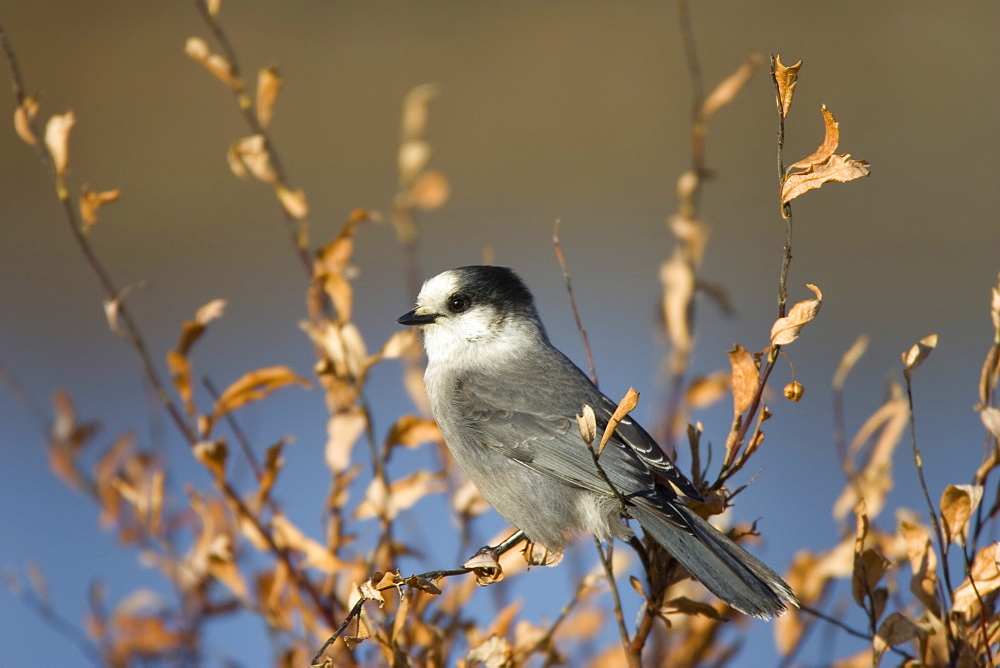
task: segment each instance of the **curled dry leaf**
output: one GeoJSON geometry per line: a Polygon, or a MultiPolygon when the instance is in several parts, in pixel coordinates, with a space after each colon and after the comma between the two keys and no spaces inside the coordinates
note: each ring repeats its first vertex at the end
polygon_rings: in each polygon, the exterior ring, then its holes
{"type": "Polygon", "coordinates": [[[756,71],[762,61],[760,54],[753,54],[731,75],[718,84],[715,88],[705,99],[702,105],[701,112],[702,117],[707,120],[717,111],[730,103],[736,95],[745,85],[756,71]]]}
{"type": "Polygon", "coordinates": [[[593,408],[585,403],[582,407],[582,415],[576,415],[576,419],[578,426],[579,432],[585,444],[590,446],[596,438],[596,419],[593,408]]]}
{"type": "Polygon", "coordinates": [[[636,407],[639,397],[639,393],[630,387],[626,394],[619,403],[609,420],[604,430],[598,450],[598,455],[600,455],[612,436],[619,423],[636,407]]]}
{"type": "Polygon", "coordinates": [[[232,171],[237,177],[244,178],[248,173],[266,183],[275,183],[278,179],[270,159],[266,137],[260,133],[236,141],[230,147],[227,153],[227,160],[232,171]]]}
{"type": "Polygon", "coordinates": [[[262,68],[258,73],[256,96],[256,105],[258,121],[262,127],[267,128],[272,120],[274,105],[283,82],[282,78],[275,67],[262,68]]]}
{"type": "Polygon", "coordinates": [[[97,222],[97,211],[106,204],[117,201],[120,197],[120,191],[116,189],[105,191],[94,191],[84,185],[79,201],[80,214],[83,222],[82,231],[86,234],[92,226],[97,222]]]}
{"type": "Polygon", "coordinates": [[[953,610],[958,613],[964,614],[968,620],[975,617],[980,607],[979,600],[987,598],[989,594],[1000,589],[1000,568],[998,568],[998,557],[1000,557],[1000,543],[994,543],[983,548],[976,554],[966,580],[954,591],[953,604],[953,610]]]}
{"type": "Polygon", "coordinates": [[[906,372],[909,373],[913,371],[923,363],[936,346],[938,342],[938,334],[932,334],[925,337],[912,346],[908,351],[902,354],[902,359],[906,372]]]}
{"type": "Polygon", "coordinates": [[[309,381],[299,376],[286,366],[273,366],[255,370],[247,373],[224,390],[217,400],[215,408],[215,418],[220,417],[246,404],[263,399],[276,390],[291,384],[296,384],[306,388],[311,387],[309,381]]]}
{"type": "Polygon", "coordinates": [[[944,526],[946,539],[965,546],[969,528],[968,523],[970,518],[981,502],[984,490],[981,485],[948,485],[943,492],[940,501],[940,513],[944,526]]]}
{"type": "Polygon", "coordinates": [[[553,551],[539,544],[529,541],[527,541],[521,552],[525,560],[528,565],[555,566],[562,561],[564,554],[563,550],[553,551]]]}
{"type": "Polygon", "coordinates": [[[37,99],[33,96],[29,96],[24,99],[22,104],[16,109],[14,119],[14,124],[16,132],[21,139],[30,145],[34,145],[38,142],[34,132],[33,124],[39,110],[39,104],[37,99]]]}
{"type": "Polygon", "coordinates": [[[822,109],[826,128],[824,141],[812,155],[793,164],[790,168],[802,171],[787,173],[782,184],[782,204],[787,203],[809,190],[816,189],[829,182],[845,182],[870,175],[869,162],[851,159],[850,154],[839,155],[834,153],[839,143],[839,125],[829,110],[824,105],[822,109]]]}
{"type": "Polygon", "coordinates": [[[732,369],[731,379],[734,402],[734,415],[740,415],[748,409],[756,393],[759,382],[759,370],[756,362],[751,354],[737,343],[728,353],[732,369]]]}
{"type": "Polygon", "coordinates": [[[804,300],[797,303],[790,309],[787,316],[777,319],[771,328],[771,341],[773,345],[786,345],[796,340],[803,326],[815,318],[821,308],[823,296],[819,288],[811,284],[807,284],[807,288],[811,290],[816,296],[814,299],[804,300]]]}
{"type": "Polygon", "coordinates": [[[775,55],[772,63],[773,75],[778,91],[778,104],[782,117],[786,117],[791,106],[799,70],[803,64],[801,60],[790,66],[783,65],[779,55],[775,55]]]}
{"type": "Polygon", "coordinates": [[[477,585],[482,586],[486,586],[504,580],[504,573],[495,553],[487,550],[478,553],[464,563],[462,567],[472,570],[476,578],[477,585]]]}
{"type": "Polygon", "coordinates": [[[46,126],[45,142],[52,159],[53,169],[60,182],[65,174],[68,164],[68,144],[70,132],[75,124],[75,112],[69,111],[64,114],[51,116],[46,126]]]}

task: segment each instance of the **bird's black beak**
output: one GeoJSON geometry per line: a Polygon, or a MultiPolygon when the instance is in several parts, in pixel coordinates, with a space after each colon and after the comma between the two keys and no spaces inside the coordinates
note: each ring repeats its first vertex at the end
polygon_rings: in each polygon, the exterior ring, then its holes
{"type": "Polygon", "coordinates": [[[438,316],[432,313],[428,314],[418,314],[416,308],[397,318],[397,323],[402,325],[415,326],[430,324],[434,322],[438,316]]]}

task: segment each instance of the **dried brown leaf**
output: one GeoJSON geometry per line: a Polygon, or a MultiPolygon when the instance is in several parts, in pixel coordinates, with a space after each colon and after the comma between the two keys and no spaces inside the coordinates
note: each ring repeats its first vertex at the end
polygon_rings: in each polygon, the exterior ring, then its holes
{"type": "Polygon", "coordinates": [[[309,213],[309,208],[305,192],[300,189],[291,190],[282,184],[276,185],[276,194],[283,208],[288,215],[297,220],[302,220],[308,217],[309,213]]]}
{"type": "Polygon", "coordinates": [[[604,448],[612,436],[619,423],[636,407],[639,397],[639,393],[630,387],[626,394],[619,403],[609,420],[602,436],[598,451],[598,456],[602,453],[604,448]]]}
{"type": "Polygon", "coordinates": [[[196,459],[209,469],[209,470],[217,480],[222,481],[225,477],[224,470],[228,452],[223,438],[212,441],[202,441],[197,443],[193,446],[192,451],[196,459]]]}
{"type": "Polygon", "coordinates": [[[23,102],[15,111],[14,122],[15,129],[19,137],[29,145],[34,145],[38,142],[33,129],[33,123],[39,111],[39,104],[37,98],[30,96],[25,98],[23,102]]]}
{"type": "Polygon", "coordinates": [[[270,125],[273,115],[273,108],[283,81],[275,67],[262,68],[258,73],[258,77],[256,93],[256,102],[257,116],[261,127],[266,128],[270,125]]]}
{"type": "Polygon", "coordinates": [[[814,168],[827,162],[834,154],[839,144],[840,137],[839,132],[839,124],[834,118],[832,113],[824,105],[821,110],[824,119],[825,131],[824,141],[813,154],[791,165],[792,169],[798,168],[803,169],[814,168]]]}
{"type": "Polygon", "coordinates": [[[376,478],[369,484],[365,499],[357,508],[354,515],[356,519],[363,519],[378,517],[389,520],[395,519],[399,513],[410,508],[427,494],[445,490],[445,485],[441,474],[424,471],[418,471],[410,475],[393,482],[387,488],[381,479],[376,478]]]}
{"type": "MultiPolygon", "coordinates": [[[[409,328],[396,331],[386,342],[378,354],[372,357],[378,360],[391,359],[396,359],[401,357],[417,347],[419,340],[415,328],[409,328]]],[[[368,367],[374,362],[369,361],[368,367]]]]}
{"type": "Polygon", "coordinates": [[[476,578],[476,584],[480,586],[487,586],[504,580],[504,572],[494,552],[490,551],[481,551],[465,562],[462,567],[467,568],[472,570],[476,578]]]}
{"type": "Polygon", "coordinates": [[[786,66],[781,63],[780,55],[776,55],[774,61],[774,77],[778,87],[778,101],[780,110],[783,117],[787,117],[793,98],[799,70],[803,64],[801,60],[790,66],[786,66]]]}
{"type": "Polygon", "coordinates": [[[750,79],[756,71],[762,61],[762,57],[758,54],[753,54],[731,75],[718,84],[715,88],[705,99],[702,105],[701,112],[702,117],[706,120],[712,116],[716,111],[729,104],[750,79]]]}
{"type": "Polygon", "coordinates": [[[993,407],[981,408],[979,412],[982,423],[991,436],[995,439],[1000,440],[1000,409],[993,407]]]}
{"type": "Polygon", "coordinates": [[[399,445],[409,448],[414,448],[425,442],[443,442],[443,438],[437,424],[432,420],[412,415],[403,415],[392,425],[386,438],[385,447],[387,452],[389,448],[399,445]]]}
{"type": "Polygon", "coordinates": [[[908,403],[901,395],[898,385],[892,385],[893,396],[866,420],[849,445],[849,452],[853,457],[868,443],[874,439],[870,454],[854,480],[847,484],[834,506],[834,517],[842,518],[856,506],[864,498],[870,518],[877,517],[884,505],[886,495],[893,487],[892,466],[892,456],[904,433],[908,420],[908,403]]]}
{"type": "Polygon", "coordinates": [[[326,573],[334,573],[347,567],[345,563],[336,558],[331,551],[315,540],[306,535],[283,514],[277,512],[270,522],[275,542],[281,547],[285,547],[302,553],[305,557],[305,564],[310,567],[316,568],[326,573]]]}
{"type": "Polygon", "coordinates": [[[1000,567],[998,567],[998,557],[1000,557],[1000,543],[994,543],[981,549],[976,555],[964,581],[954,592],[953,603],[953,611],[966,615],[966,619],[970,619],[977,615],[980,607],[979,601],[1000,588],[1000,567]]]}
{"type": "Polygon", "coordinates": [[[660,277],[663,288],[663,313],[668,336],[678,355],[684,354],[692,348],[693,340],[690,329],[689,316],[690,305],[693,299],[695,290],[695,276],[690,262],[685,258],[684,252],[676,246],[672,256],[661,265],[660,277]]]}
{"type": "Polygon", "coordinates": [[[885,573],[889,563],[882,555],[872,548],[868,548],[855,558],[852,579],[852,594],[857,606],[865,607],[865,601],[873,592],[885,573]]]}
{"type": "Polygon", "coordinates": [[[81,219],[83,223],[81,231],[86,234],[92,226],[97,222],[97,212],[103,205],[117,201],[120,197],[120,191],[116,189],[105,191],[94,191],[84,185],[79,201],[81,219]]]}
{"type": "Polygon", "coordinates": [[[416,178],[409,192],[410,202],[418,208],[426,211],[440,208],[446,203],[450,195],[450,186],[446,177],[437,170],[422,171],[416,178]]]}
{"type": "Polygon", "coordinates": [[[925,337],[912,346],[907,352],[903,353],[902,358],[906,373],[910,373],[920,366],[927,358],[936,346],[938,342],[938,334],[933,334],[925,337]]]}
{"type": "Polygon", "coordinates": [[[580,435],[583,441],[587,446],[591,445],[596,438],[596,417],[591,406],[584,404],[582,407],[582,415],[576,415],[576,419],[580,435]]]}
{"type": "Polygon", "coordinates": [[[705,376],[699,376],[692,379],[688,386],[685,396],[685,403],[693,409],[705,408],[717,402],[727,394],[732,386],[730,374],[724,371],[717,371],[705,376]]]}
{"type": "Polygon", "coordinates": [[[867,335],[861,334],[854,342],[851,346],[844,354],[833,377],[832,384],[834,390],[838,392],[842,390],[844,384],[847,376],[857,362],[866,352],[869,341],[867,335]]]}
{"type": "Polygon", "coordinates": [[[266,138],[262,133],[240,139],[231,144],[227,153],[227,160],[232,171],[238,177],[243,178],[249,174],[266,183],[275,183],[278,179],[270,159],[266,138]]]}
{"type": "Polygon", "coordinates": [[[347,469],[350,463],[351,453],[355,444],[364,432],[367,426],[367,417],[361,409],[354,408],[336,413],[328,420],[327,431],[328,438],[325,448],[325,457],[328,467],[335,473],[341,473],[347,469]]]}
{"type": "Polygon", "coordinates": [[[278,475],[284,464],[284,460],[281,455],[284,446],[290,441],[286,438],[271,446],[266,450],[262,472],[255,501],[255,507],[258,509],[262,508],[264,503],[268,497],[278,475]]]}
{"type": "Polygon", "coordinates": [[[414,139],[422,137],[426,131],[429,101],[438,95],[441,88],[435,84],[422,84],[411,89],[404,99],[402,121],[402,138],[407,139],[414,139]]]}
{"type": "Polygon", "coordinates": [[[927,632],[900,612],[893,612],[883,622],[880,626],[873,641],[873,648],[879,656],[889,648],[905,643],[922,636],[927,632]]]}
{"type": "Polygon", "coordinates": [[[939,614],[939,603],[937,597],[937,557],[932,545],[930,532],[927,528],[919,524],[914,517],[912,521],[904,519],[900,519],[898,532],[905,542],[908,558],[912,573],[910,584],[910,590],[919,601],[934,615],[939,614]]]}
{"type": "Polygon", "coordinates": [[[509,643],[505,638],[493,635],[478,645],[470,649],[466,655],[465,660],[470,666],[480,663],[489,668],[499,668],[511,665],[513,650],[509,643]]]}
{"type": "Polygon", "coordinates": [[[286,366],[271,366],[248,372],[224,390],[217,400],[215,407],[215,417],[217,418],[229,413],[246,404],[263,399],[276,390],[291,384],[296,384],[306,388],[311,387],[309,381],[299,376],[286,366]]]}
{"type": "Polygon", "coordinates": [[[979,386],[979,391],[980,401],[982,405],[988,404],[996,389],[1000,375],[1000,332],[996,336],[996,341],[990,348],[984,361],[981,371],[979,386]]]}
{"type": "Polygon", "coordinates": [[[431,146],[428,142],[422,139],[407,139],[400,145],[398,155],[398,165],[401,181],[405,183],[412,183],[417,176],[424,168],[430,159],[432,151],[431,146]]]}
{"type": "Polygon", "coordinates": [[[756,362],[751,354],[739,344],[735,344],[734,348],[728,352],[732,369],[731,378],[734,403],[734,415],[740,415],[748,409],[756,393],[759,382],[759,370],[756,362]]]}
{"type": "Polygon", "coordinates": [[[452,496],[452,507],[458,515],[465,517],[475,517],[480,515],[489,510],[490,506],[479,490],[470,480],[465,479],[452,496]]]}
{"type": "Polygon", "coordinates": [[[121,498],[114,486],[114,479],[124,460],[131,455],[135,445],[135,436],[131,433],[126,433],[114,441],[101,456],[94,467],[93,478],[96,492],[101,508],[99,523],[102,529],[110,529],[119,520],[121,505],[121,498]]]}
{"type": "Polygon", "coordinates": [[[534,565],[549,566],[556,566],[562,561],[564,554],[563,550],[555,551],[551,550],[537,543],[528,540],[521,552],[526,562],[530,566],[534,565]]]}
{"type": "Polygon", "coordinates": [[[966,544],[969,528],[968,524],[969,520],[981,501],[984,490],[981,485],[948,485],[943,492],[940,501],[940,513],[944,526],[946,539],[962,546],[966,544]]]}
{"type": "Polygon", "coordinates": [[[75,123],[75,115],[71,110],[64,114],[51,116],[46,126],[45,142],[52,159],[53,170],[60,181],[65,174],[68,164],[68,144],[70,133],[75,123]]]}
{"type": "Polygon", "coordinates": [[[716,620],[721,620],[722,618],[718,610],[709,603],[702,601],[693,600],[687,597],[681,596],[666,601],[660,610],[660,614],[670,614],[681,613],[687,615],[701,615],[716,620]]]}
{"type": "Polygon", "coordinates": [[[193,401],[193,389],[191,381],[191,372],[189,360],[186,355],[176,350],[169,350],[166,356],[167,365],[171,380],[182,401],[185,411],[189,416],[195,413],[195,407],[193,401]]]}
{"type": "Polygon", "coordinates": [[[826,128],[824,141],[814,153],[792,165],[790,169],[798,169],[802,171],[789,173],[785,176],[782,186],[782,204],[787,203],[809,190],[816,189],[829,182],[845,182],[869,175],[868,162],[851,159],[850,154],[839,155],[834,153],[839,143],[839,125],[827,108],[823,106],[822,111],[826,128]]]}
{"type": "Polygon", "coordinates": [[[771,341],[773,345],[787,345],[796,340],[802,327],[815,318],[821,308],[823,296],[819,288],[811,284],[807,284],[807,288],[811,290],[816,296],[814,299],[804,300],[793,305],[786,316],[776,320],[771,329],[771,341]]]}

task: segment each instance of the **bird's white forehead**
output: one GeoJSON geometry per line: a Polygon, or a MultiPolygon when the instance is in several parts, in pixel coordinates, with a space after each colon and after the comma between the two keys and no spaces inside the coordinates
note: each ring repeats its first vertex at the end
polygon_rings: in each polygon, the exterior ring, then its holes
{"type": "Polygon", "coordinates": [[[425,281],[421,289],[417,299],[418,305],[423,306],[428,306],[441,304],[459,288],[460,283],[458,274],[450,270],[439,274],[425,281]]]}

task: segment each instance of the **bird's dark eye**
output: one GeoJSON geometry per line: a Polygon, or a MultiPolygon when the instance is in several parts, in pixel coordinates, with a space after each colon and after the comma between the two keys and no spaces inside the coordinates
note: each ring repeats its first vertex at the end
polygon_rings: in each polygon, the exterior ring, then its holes
{"type": "Polygon", "coordinates": [[[471,305],[470,300],[465,295],[457,294],[449,298],[448,305],[449,310],[453,313],[461,313],[467,310],[471,305]]]}

